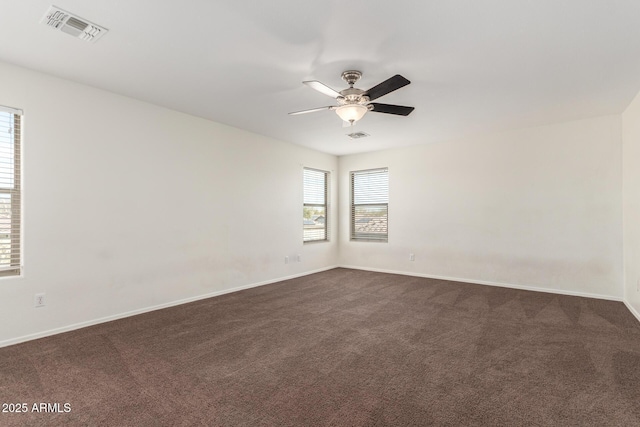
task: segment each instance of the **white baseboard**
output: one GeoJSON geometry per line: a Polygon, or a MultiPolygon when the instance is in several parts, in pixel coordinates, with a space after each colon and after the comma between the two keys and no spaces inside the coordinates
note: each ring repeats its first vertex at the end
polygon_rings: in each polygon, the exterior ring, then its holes
{"type": "Polygon", "coordinates": [[[640,323],[640,313],[629,303],[625,300],[623,302],[629,310],[636,318],[640,323]]]}
{"type": "Polygon", "coordinates": [[[532,286],[486,281],[462,278],[424,274],[412,272],[401,271],[363,267],[344,265],[338,266],[344,268],[401,275],[435,279],[459,282],[475,284],[508,288],[538,292],[542,292],[599,299],[623,302],[623,298],[609,295],[605,295],[548,288],[543,288],[532,286]]]}
{"type": "Polygon", "coordinates": [[[11,339],[0,341],[0,348],[54,335],[79,329],[86,327],[108,322],[149,312],[201,300],[256,287],[305,276],[333,269],[339,267],[335,265],[302,273],[255,283],[240,286],[191,297],[170,302],[113,315],[48,330],[11,339]]]}
{"type": "Polygon", "coordinates": [[[0,342],[0,348],[79,329],[86,327],[121,319],[153,311],[240,291],[309,275],[337,268],[344,268],[384,273],[452,281],[482,285],[494,286],[524,290],[600,299],[623,302],[635,317],[640,321],[640,314],[626,301],[619,297],[605,295],[537,287],[453,277],[424,274],[411,272],[343,265],[335,265],[302,273],[236,287],[213,292],[170,302],[91,320],[6,340],[0,342]]]}

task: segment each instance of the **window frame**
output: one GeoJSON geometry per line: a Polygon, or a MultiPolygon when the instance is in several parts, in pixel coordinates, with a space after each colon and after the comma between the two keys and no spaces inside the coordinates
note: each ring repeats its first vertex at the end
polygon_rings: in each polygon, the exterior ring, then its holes
{"type": "Polygon", "coordinates": [[[330,173],[331,172],[315,168],[308,167],[304,166],[303,169],[303,237],[303,244],[318,243],[330,241],[330,220],[329,209],[330,205],[329,200],[330,188],[330,173]],[[306,208],[324,208],[324,238],[320,238],[306,239],[305,236],[304,212],[306,208]],[[312,172],[324,174],[324,204],[314,203],[306,203],[306,185],[305,174],[307,170],[312,172]]]}
{"type": "Polygon", "coordinates": [[[13,169],[12,186],[4,188],[0,186],[0,195],[7,195],[10,202],[10,224],[7,231],[10,242],[9,247],[9,263],[6,267],[0,266],[0,278],[5,277],[20,276],[22,272],[22,199],[21,180],[22,176],[21,157],[21,152],[23,132],[23,112],[22,110],[0,105],[0,112],[11,114],[14,122],[10,123],[12,131],[10,137],[12,141],[13,159],[11,163],[11,168],[13,169]]]}
{"type": "Polygon", "coordinates": [[[373,242],[387,243],[389,236],[389,171],[388,167],[379,167],[381,168],[366,169],[364,170],[350,171],[349,175],[350,197],[350,208],[349,212],[350,218],[350,241],[373,242]],[[355,203],[355,194],[356,176],[361,175],[377,173],[385,173],[386,188],[384,190],[385,192],[386,202],[366,203],[355,203]],[[371,208],[384,208],[384,215],[386,218],[386,229],[384,234],[375,232],[362,232],[356,231],[356,208],[359,206],[365,206],[371,208]]]}

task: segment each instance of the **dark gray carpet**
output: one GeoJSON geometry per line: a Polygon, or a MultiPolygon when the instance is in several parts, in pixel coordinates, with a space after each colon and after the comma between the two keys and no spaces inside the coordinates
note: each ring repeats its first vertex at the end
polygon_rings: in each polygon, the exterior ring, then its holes
{"type": "Polygon", "coordinates": [[[0,349],[0,403],[28,403],[28,413],[0,413],[0,426],[74,425],[141,426],[151,425],[266,426],[515,426],[519,425],[560,426],[640,426],[640,325],[622,303],[345,269],[338,269],[159,311],[0,349]],[[71,413],[32,412],[35,403],[70,403],[71,413]]]}

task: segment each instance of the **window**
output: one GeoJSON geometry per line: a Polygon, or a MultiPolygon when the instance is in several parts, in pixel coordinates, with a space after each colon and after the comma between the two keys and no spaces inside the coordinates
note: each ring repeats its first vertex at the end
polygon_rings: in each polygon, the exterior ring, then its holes
{"type": "Polygon", "coordinates": [[[351,240],[388,242],[388,199],[389,193],[388,168],[360,171],[354,171],[350,173],[351,195],[351,240]]]}
{"type": "Polygon", "coordinates": [[[20,153],[21,131],[21,121],[22,111],[0,106],[0,276],[20,275],[21,261],[21,191],[20,153]]]}
{"type": "Polygon", "coordinates": [[[328,241],[329,222],[327,205],[328,195],[328,182],[329,172],[322,171],[308,168],[304,168],[303,173],[303,242],[324,241],[328,241]]]}

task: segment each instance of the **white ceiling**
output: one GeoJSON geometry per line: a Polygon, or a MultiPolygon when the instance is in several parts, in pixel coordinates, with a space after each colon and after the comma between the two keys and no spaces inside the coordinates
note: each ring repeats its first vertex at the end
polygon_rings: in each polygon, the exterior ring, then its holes
{"type": "Polygon", "coordinates": [[[347,1],[253,0],[56,0],[53,4],[110,30],[95,44],[84,42],[39,23],[52,1],[0,0],[0,60],[9,62],[297,144],[338,155],[434,142],[504,130],[622,112],[640,88],[640,0],[447,0],[411,1],[351,0],[347,1]],[[376,101],[416,107],[409,117],[370,113],[353,129],[371,134],[367,139],[351,140],[336,114],[329,111],[289,117],[288,112],[334,104],[332,99],[301,84],[302,80],[319,80],[338,91],[346,87],[339,74],[348,69],[362,70],[364,76],[356,86],[365,90],[398,73],[413,83],[376,101]]]}

